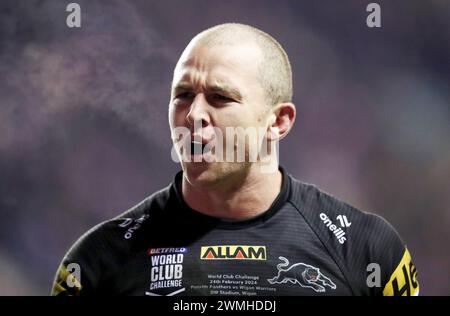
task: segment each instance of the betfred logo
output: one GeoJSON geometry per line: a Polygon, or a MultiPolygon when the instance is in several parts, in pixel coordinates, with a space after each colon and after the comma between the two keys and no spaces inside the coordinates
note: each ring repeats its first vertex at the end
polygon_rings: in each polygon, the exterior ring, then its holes
{"type": "Polygon", "coordinates": [[[220,246],[205,246],[201,247],[200,259],[205,260],[266,260],[267,257],[266,248],[265,246],[259,246],[237,245],[222,245],[220,246]]]}

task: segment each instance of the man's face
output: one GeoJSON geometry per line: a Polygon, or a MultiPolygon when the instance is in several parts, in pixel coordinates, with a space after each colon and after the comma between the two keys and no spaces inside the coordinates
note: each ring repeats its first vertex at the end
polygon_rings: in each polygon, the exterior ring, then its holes
{"type": "MultiPolygon", "coordinates": [[[[185,50],[178,63],[174,73],[169,110],[169,120],[172,134],[175,128],[183,127],[189,130],[193,141],[198,137],[197,141],[218,147],[217,135],[213,129],[219,129],[225,137],[227,128],[233,128],[240,127],[267,128],[268,120],[268,106],[265,98],[265,94],[258,77],[258,70],[262,54],[257,45],[252,43],[246,43],[241,45],[208,47],[202,44],[192,45],[185,50]]],[[[220,181],[240,174],[249,168],[250,164],[241,162],[207,162],[201,154],[190,157],[195,161],[187,162],[182,160],[182,167],[189,182],[195,182],[201,185],[214,185],[220,181]]],[[[230,141],[223,137],[223,151],[224,157],[230,141]]],[[[246,151],[249,144],[254,143],[255,139],[246,139],[246,151]]],[[[190,146],[182,142],[175,142],[175,146],[190,146]]],[[[216,150],[212,149],[207,155],[214,155],[216,150]]],[[[237,137],[231,147],[236,149],[237,137]]]]}

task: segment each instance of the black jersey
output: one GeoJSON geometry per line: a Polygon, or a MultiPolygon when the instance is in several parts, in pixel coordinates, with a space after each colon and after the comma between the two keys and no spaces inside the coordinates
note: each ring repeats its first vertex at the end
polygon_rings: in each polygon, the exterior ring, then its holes
{"type": "Polygon", "coordinates": [[[57,271],[51,295],[145,295],[154,296],[171,295],[412,295],[417,295],[419,291],[416,270],[406,247],[392,226],[379,216],[360,211],[311,185],[296,180],[280,167],[283,177],[282,188],[278,196],[269,209],[255,218],[241,221],[227,221],[204,215],[190,208],[183,199],[181,192],[182,172],[178,173],[170,186],[152,195],[120,216],[97,225],[80,238],[67,253],[57,271]]]}

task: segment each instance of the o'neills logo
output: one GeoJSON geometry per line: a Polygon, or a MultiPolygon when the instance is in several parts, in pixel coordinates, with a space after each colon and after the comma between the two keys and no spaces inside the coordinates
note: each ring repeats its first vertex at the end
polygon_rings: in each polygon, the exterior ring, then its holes
{"type": "Polygon", "coordinates": [[[205,260],[266,260],[267,257],[266,248],[265,246],[258,246],[236,245],[222,245],[220,246],[205,246],[201,247],[200,259],[205,260]]]}
{"type": "Polygon", "coordinates": [[[346,237],[344,237],[346,233],[345,232],[342,228],[337,228],[337,227],[326,214],[322,213],[321,212],[319,216],[322,221],[335,236],[338,241],[340,244],[344,244],[346,240],[346,237]]]}

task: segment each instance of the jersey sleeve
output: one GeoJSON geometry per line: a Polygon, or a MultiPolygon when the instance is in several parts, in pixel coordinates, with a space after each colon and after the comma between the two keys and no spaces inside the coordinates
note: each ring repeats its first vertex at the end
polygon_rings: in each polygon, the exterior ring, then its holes
{"type": "Polygon", "coordinates": [[[371,246],[372,254],[372,262],[379,265],[379,272],[381,275],[381,286],[377,288],[375,295],[390,296],[417,296],[419,293],[419,285],[417,277],[417,270],[412,260],[409,250],[395,229],[389,223],[379,216],[372,215],[376,224],[374,225],[377,229],[373,231],[375,243],[371,246]]]}
{"type": "Polygon", "coordinates": [[[95,294],[96,288],[102,276],[104,268],[104,260],[102,254],[105,254],[105,245],[102,234],[96,227],[85,234],[71,247],[62,260],[55,275],[50,295],[53,296],[82,296],[95,294]]]}
{"type": "Polygon", "coordinates": [[[415,266],[412,261],[411,256],[406,246],[405,246],[401,260],[397,264],[395,269],[389,273],[389,280],[385,285],[382,294],[384,296],[418,296],[420,291],[419,284],[417,278],[417,270],[415,266]]]}

